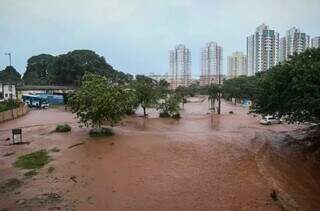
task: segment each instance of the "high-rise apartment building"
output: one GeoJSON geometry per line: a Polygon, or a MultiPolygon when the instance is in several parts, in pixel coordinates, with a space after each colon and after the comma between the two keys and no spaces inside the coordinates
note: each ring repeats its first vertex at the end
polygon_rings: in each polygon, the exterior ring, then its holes
{"type": "Polygon", "coordinates": [[[170,81],[170,85],[173,90],[179,86],[187,86],[190,84],[191,78],[191,54],[190,50],[184,45],[180,44],[176,46],[175,45],[175,49],[170,51],[170,59],[169,57],[170,63],[170,75],[169,73],[170,81]]]}
{"type": "Polygon", "coordinates": [[[262,24],[256,28],[256,32],[254,34],[247,37],[247,61],[248,75],[253,75],[257,72],[264,71],[270,68],[275,65],[279,62],[279,35],[276,31],[269,28],[269,26],[262,24]]]}
{"type": "Polygon", "coordinates": [[[282,62],[286,60],[286,37],[282,37],[281,39],[280,37],[279,50],[279,61],[282,62]]]}
{"type": "Polygon", "coordinates": [[[281,62],[288,59],[289,57],[295,53],[300,53],[304,51],[308,48],[310,47],[310,37],[305,33],[301,32],[298,28],[294,27],[293,27],[286,32],[286,36],[280,39],[280,60],[281,62]]]}
{"type": "Polygon", "coordinates": [[[248,74],[247,71],[247,60],[246,55],[242,52],[235,52],[230,56],[228,56],[228,78],[232,78],[240,76],[245,76],[248,74]]]}
{"type": "Polygon", "coordinates": [[[201,70],[200,81],[200,85],[207,85],[213,83],[218,83],[219,77],[219,75],[221,75],[223,71],[223,51],[221,46],[214,42],[209,42],[211,43],[207,43],[205,47],[201,49],[201,70]]]}
{"type": "Polygon", "coordinates": [[[314,48],[320,48],[320,36],[312,38],[311,43],[311,47],[314,48]]]}

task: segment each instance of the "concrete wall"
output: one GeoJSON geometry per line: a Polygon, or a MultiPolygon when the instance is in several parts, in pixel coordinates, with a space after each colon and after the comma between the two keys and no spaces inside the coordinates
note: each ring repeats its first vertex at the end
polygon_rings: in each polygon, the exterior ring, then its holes
{"type": "Polygon", "coordinates": [[[20,107],[15,109],[2,112],[0,112],[0,123],[8,120],[14,119],[18,117],[22,116],[29,112],[29,110],[27,106],[25,105],[20,105],[20,107]]]}

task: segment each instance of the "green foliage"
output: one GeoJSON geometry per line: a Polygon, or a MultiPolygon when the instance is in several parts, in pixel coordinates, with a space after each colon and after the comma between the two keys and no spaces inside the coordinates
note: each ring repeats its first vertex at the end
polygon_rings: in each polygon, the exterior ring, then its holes
{"type": "Polygon", "coordinates": [[[113,136],[114,134],[113,130],[110,128],[106,128],[102,127],[100,128],[94,128],[90,130],[89,135],[92,137],[100,137],[113,136]]]}
{"type": "Polygon", "coordinates": [[[209,100],[213,100],[217,99],[219,94],[221,91],[220,87],[218,87],[220,86],[216,84],[212,84],[208,86],[208,96],[209,100]]]}
{"type": "Polygon", "coordinates": [[[71,127],[67,124],[59,124],[61,125],[57,125],[55,131],[56,132],[70,132],[71,131],[71,127]]]}
{"type": "Polygon", "coordinates": [[[146,108],[150,107],[156,103],[158,97],[157,92],[157,82],[154,80],[148,77],[141,75],[137,75],[135,80],[132,85],[133,89],[135,90],[137,102],[140,104],[144,111],[144,116],[146,116],[146,108]]]}
{"type": "Polygon", "coordinates": [[[16,100],[13,100],[9,99],[9,100],[1,102],[0,103],[0,112],[1,112],[13,109],[18,108],[20,104],[20,102],[16,100]]]}
{"type": "Polygon", "coordinates": [[[275,66],[264,73],[257,76],[258,84],[258,93],[256,97],[253,109],[257,113],[274,115],[280,117],[284,115],[289,122],[309,122],[320,123],[320,49],[309,49],[298,55],[296,54],[287,61],[282,64],[275,66]]]}
{"type": "Polygon", "coordinates": [[[245,76],[241,76],[236,78],[225,80],[222,86],[223,97],[228,100],[230,100],[233,98],[239,99],[241,100],[246,98],[247,99],[254,100],[257,94],[258,90],[257,80],[258,76],[247,77],[245,76]]]}
{"type": "Polygon", "coordinates": [[[0,71],[0,81],[1,83],[16,84],[21,84],[22,82],[21,76],[19,72],[17,72],[15,68],[12,66],[7,66],[4,70],[0,71]]]}
{"type": "Polygon", "coordinates": [[[45,150],[40,150],[38,151],[32,152],[32,153],[21,156],[13,163],[14,167],[25,169],[38,169],[50,162],[50,156],[49,156],[47,151],[45,150]]]}
{"type": "Polygon", "coordinates": [[[165,99],[161,99],[158,104],[157,109],[160,110],[160,117],[171,117],[176,116],[179,114],[180,108],[179,103],[180,105],[180,100],[176,95],[172,94],[173,95],[168,95],[165,99]]]}
{"type": "Polygon", "coordinates": [[[29,85],[47,85],[51,83],[50,79],[49,70],[50,66],[53,62],[55,58],[54,56],[47,54],[39,54],[41,55],[33,56],[27,60],[27,67],[23,77],[24,84],[29,85]]]}
{"type": "Polygon", "coordinates": [[[170,85],[165,79],[161,79],[158,83],[158,89],[160,98],[161,97],[163,97],[170,93],[169,85],[170,87],[170,85]]]}
{"type": "Polygon", "coordinates": [[[104,77],[88,73],[84,77],[81,86],[74,93],[69,99],[68,103],[73,113],[76,113],[77,116],[84,125],[88,127],[90,126],[95,127],[101,127],[102,122],[107,121],[112,125],[120,121],[125,115],[128,110],[133,106],[130,100],[127,100],[131,97],[127,90],[120,86],[112,83],[104,77]]]}
{"type": "Polygon", "coordinates": [[[111,81],[116,83],[123,84],[127,83],[132,80],[132,76],[116,70],[110,65],[106,61],[104,57],[100,56],[93,51],[87,50],[74,50],[74,51],[63,54],[55,57],[47,54],[43,54],[36,56],[31,57],[28,61],[27,69],[23,77],[26,84],[31,85],[62,85],[75,86],[80,85],[82,78],[86,72],[101,75],[107,77],[111,81]]]}

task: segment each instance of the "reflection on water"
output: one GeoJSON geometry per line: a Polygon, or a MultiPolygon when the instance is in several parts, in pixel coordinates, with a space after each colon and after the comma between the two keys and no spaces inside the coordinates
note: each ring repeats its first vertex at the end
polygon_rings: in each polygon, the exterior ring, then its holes
{"type": "Polygon", "coordinates": [[[219,130],[220,128],[220,115],[216,114],[212,112],[210,115],[211,116],[210,120],[211,118],[210,124],[211,122],[211,129],[215,130],[219,130]]]}

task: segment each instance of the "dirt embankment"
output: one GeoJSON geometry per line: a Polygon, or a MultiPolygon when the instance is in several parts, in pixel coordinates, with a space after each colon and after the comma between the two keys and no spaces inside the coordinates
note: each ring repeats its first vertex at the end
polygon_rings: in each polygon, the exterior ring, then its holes
{"type": "Polygon", "coordinates": [[[256,137],[253,139],[253,143],[264,141],[264,142],[256,153],[256,160],[262,174],[275,189],[278,199],[285,210],[300,210],[302,204],[304,210],[320,210],[320,202],[319,198],[320,194],[320,180],[319,182],[320,174],[319,164],[320,152],[320,132],[319,127],[309,127],[288,132],[270,133],[258,133],[256,137]]]}

